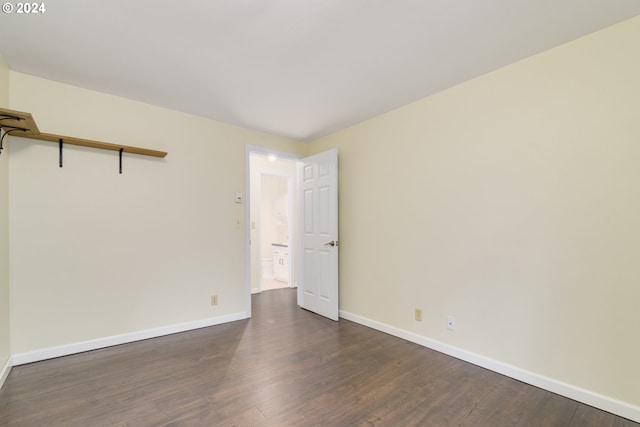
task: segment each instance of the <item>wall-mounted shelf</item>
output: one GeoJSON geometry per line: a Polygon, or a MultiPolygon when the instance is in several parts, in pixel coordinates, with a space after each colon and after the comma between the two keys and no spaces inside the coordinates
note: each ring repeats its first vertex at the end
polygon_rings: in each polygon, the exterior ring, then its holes
{"type": "Polygon", "coordinates": [[[40,132],[31,114],[29,113],[10,110],[0,108],[0,127],[7,133],[13,136],[39,140],[94,148],[149,156],[164,158],[168,154],[166,152],[136,147],[97,141],[40,132]]]}
{"type": "Polygon", "coordinates": [[[154,150],[136,147],[116,144],[71,137],[63,136],[52,134],[42,133],[35,135],[31,135],[16,133],[12,133],[12,136],[16,136],[51,142],[58,143],[62,140],[64,144],[74,145],[114,151],[124,150],[122,152],[164,158],[168,153],[154,150]]]}
{"type": "Polygon", "coordinates": [[[6,131],[11,132],[16,131],[23,135],[32,134],[38,134],[40,133],[36,124],[31,114],[7,109],[0,109],[0,128],[6,131]]]}

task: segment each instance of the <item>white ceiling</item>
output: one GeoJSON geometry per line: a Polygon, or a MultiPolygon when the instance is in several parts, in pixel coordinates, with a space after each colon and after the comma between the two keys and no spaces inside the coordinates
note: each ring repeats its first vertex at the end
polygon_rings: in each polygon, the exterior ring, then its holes
{"type": "Polygon", "coordinates": [[[13,70],[120,96],[298,140],[311,140],[419,99],[466,80],[639,14],[639,0],[178,0],[43,0],[47,12],[38,15],[0,14],[0,52],[13,70]]]}

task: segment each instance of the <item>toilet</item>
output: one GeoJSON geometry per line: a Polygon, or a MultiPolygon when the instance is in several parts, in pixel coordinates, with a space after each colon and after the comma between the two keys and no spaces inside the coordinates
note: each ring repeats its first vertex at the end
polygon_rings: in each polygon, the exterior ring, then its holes
{"type": "Polygon", "coordinates": [[[273,274],[273,257],[266,257],[261,259],[261,275],[262,279],[271,279],[274,277],[273,274]]]}

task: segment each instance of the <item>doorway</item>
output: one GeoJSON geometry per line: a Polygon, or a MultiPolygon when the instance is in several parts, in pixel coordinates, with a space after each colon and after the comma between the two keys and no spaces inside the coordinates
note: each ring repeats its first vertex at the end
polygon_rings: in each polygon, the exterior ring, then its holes
{"type": "Polygon", "coordinates": [[[297,287],[297,302],[300,307],[336,321],[339,317],[338,236],[338,199],[337,152],[336,148],[304,158],[290,153],[274,152],[265,148],[247,145],[245,149],[246,191],[246,264],[247,268],[246,283],[246,315],[251,318],[252,308],[252,294],[261,292],[262,277],[271,274],[285,274],[288,287],[297,287]],[[280,243],[282,237],[275,239],[261,236],[261,179],[262,175],[275,176],[285,176],[287,180],[286,202],[281,202],[281,210],[287,212],[285,244],[280,243]],[[282,254],[274,250],[274,246],[285,249],[286,253],[282,254]],[[268,264],[271,256],[272,264],[263,268],[261,261],[268,264]],[[263,238],[268,249],[263,249],[263,238]],[[276,273],[275,268],[285,269],[276,273]]]}
{"type": "Polygon", "coordinates": [[[260,191],[258,205],[259,210],[255,216],[258,220],[256,227],[259,245],[258,249],[260,264],[258,292],[289,287],[292,282],[290,271],[292,256],[289,252],[291,232],[290,227],[293,217],[290,211],[291,203],[293,177],[288,175],[286,170],[279,175],[269,171],[262,170],[259,175],[259,185],[260,191]]]}
{"type": "Polygon", "coordinates": [[[249,264],[248,284],[250,288],[249,295],[273,289],[297,287],[295,272],[296,220],[296,208],[295,181],[297,156],[286,153],[266,152],[257,147],[247,147],[248,171],[247,207],[249,250],[249,264]]]}

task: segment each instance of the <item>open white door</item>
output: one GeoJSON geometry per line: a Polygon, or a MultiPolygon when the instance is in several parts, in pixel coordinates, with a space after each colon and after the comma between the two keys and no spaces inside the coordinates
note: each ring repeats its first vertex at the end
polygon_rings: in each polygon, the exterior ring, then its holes
{"type": "Polygon", "coordinates": [[[298,284],[298,306],[336,321],[339,319],[338,284],[338,195],[337,150],[333,149],[328,151],[303,159],[299,168],[302,207],[301,234],[300,280],[298,284]]]}

